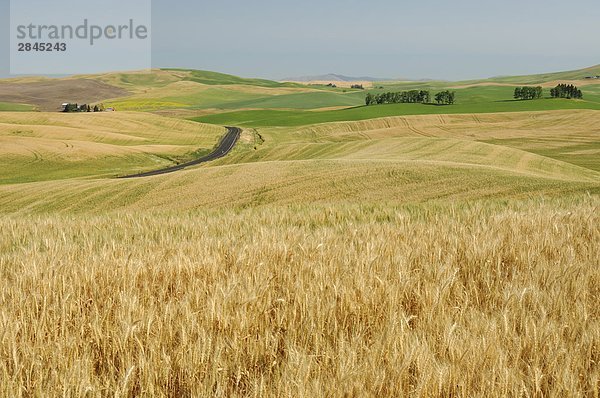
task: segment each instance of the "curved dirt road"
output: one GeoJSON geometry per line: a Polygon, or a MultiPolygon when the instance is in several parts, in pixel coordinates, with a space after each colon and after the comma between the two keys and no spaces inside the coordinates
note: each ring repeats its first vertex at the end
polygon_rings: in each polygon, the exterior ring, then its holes
{"type": "Polygon", "coordinates": [[[146,177],[166,174],[182,170],[188,167],[211,161],[225,156],[231,151],[239,139],[242,130],[237,127],[225,127],[228,131],[223,138],[216,149],[209,154],[195,160],[166,168],[137,174],[119,177],[121,179],[146,177]]]}

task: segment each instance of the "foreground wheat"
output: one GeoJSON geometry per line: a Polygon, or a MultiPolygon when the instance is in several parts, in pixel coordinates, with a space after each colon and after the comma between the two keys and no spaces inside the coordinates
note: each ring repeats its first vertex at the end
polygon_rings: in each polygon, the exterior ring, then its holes
{"type": "Polygon", "coordinates": [[[349,206],[335,208],[275,207],[178,215],[140,215],[0,217],[0,396],[272,396],[277,397],[360,396],[598,396],[600,385],[600,241],[598,201],[591,198],[577,204],[539,204],[494,210],[484,205],[445,210],[349,206]]]}

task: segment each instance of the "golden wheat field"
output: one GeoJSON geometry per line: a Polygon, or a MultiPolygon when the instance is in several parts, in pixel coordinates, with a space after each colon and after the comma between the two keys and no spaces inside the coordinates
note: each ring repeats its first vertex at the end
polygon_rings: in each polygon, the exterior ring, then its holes
{"type": "Polygon", "coordinates": [[[233,152],[220,160],[172,174],[140,179],[116,179],[119,175],[158,168],[211,150],[225,128],[137,112],[98,114],[2,113],[0,119],[0,397],[600,397],[600,115],[593,110],[476,115],[409,116],[288,128],[246,128],[233,152]]]}
{"type": "Polygon", "coordinates": [[[600,385],[600,250],[598,197],[589,196],[576,199],[518,201],[510,204],[471,203],[459,206],[386,206],[370,205],[311,206],[299,205],[149,214],[131,212],[80,217],[72,215],[0,216],[0,396],[143,396],[292,397],[471,396],[490,397],[521,396],[598,396],[600,385]]]}

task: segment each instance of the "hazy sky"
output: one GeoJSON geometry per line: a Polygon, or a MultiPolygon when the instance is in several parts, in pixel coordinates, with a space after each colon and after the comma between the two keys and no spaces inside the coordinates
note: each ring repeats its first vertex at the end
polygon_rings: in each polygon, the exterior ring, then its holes
{"type": "MultiPolygon", "coordinates": [[[[277,79],[292,76],[335,73],[357,76],[460,79],[575,69],[600,63],[600,0],[511,0],[495,1],[479,0],[429,1],[377,0],[296,0],[222,0],[213,2],[186,0],[153,0],[153,67],[185,67],[219,71],[248,77],[253,76],[277,79]]],[[[8,75],[9,0],[0,0],[1,43],[0,75],[8,75]]]]}

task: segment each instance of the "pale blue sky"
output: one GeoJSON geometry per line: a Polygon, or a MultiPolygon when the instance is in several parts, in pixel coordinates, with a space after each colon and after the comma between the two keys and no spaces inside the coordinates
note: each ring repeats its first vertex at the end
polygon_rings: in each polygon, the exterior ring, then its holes
{"type": "MultiPolygon", "coordinates": [[[[223,0],[216,2],[184,0],[153,0],[153,67],[184,67],[212,70],[244,76],[252,76],[276,79],[291,76],[333,73],[391,77],[460,79],[574,69],[600,63],[600,0],[512,0],[496,1],[480,0],[428,1],[376,0],[368,1],[344,0],[307,0],[299,1],[277,0],[223,0]]],[[[8,75],[9,1],[0,0],[0,22],[2,27],[0,75],[8,75]]]]}

